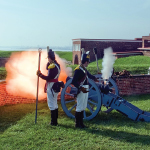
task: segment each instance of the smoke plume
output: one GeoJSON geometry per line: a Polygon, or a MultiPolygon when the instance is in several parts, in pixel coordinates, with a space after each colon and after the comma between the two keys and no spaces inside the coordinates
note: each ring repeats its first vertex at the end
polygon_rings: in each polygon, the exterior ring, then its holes
{"type": "Polygon", "coordinates": [[[109,77],[111,77],[113,70],[113,65],[115,61],[115,56],[113,55],[113,51],[111,47],[110,47],[106,49],[104,49],[104,55],[102,65],[102,71],[101,69],[102,74],[102,78],[105,79],[109,79],[109,77]]]}
{"type": "MultiPolygon", "coordinates": [[[[23,52],[19,52],[13,53],[8,61],[5,66],[6,68],[7,73],[6,82],[7,83],[6,88],[7,92],[15,96],[20,96],[30,98],[34,98],[36,97],[37,87],[37,77],[36,72],[38,69],[38,59],[39,55],[38,51],[25,51],[23,52]]],[[[56,57],[56,59],[60,65],[61,69],[60,78],[59,76],[59,81],[63,81],[65,82],[67,76],[71,74],[72,72],[72,70],[71,69],[66,67],[65,63],[66,62],[57,55],[55,55],[56,57]]],[[[41,59],[40,68],[41,72],[45,75],[47,75],[46,65],[48,61],[47,57],[47,53],[46,51],[42,51],[41,55],[41,59]]],[[[46,81],[39,78],[39,99],[42,99],[46,97],[46,93],[44,93],[44,86],[46,82],[46,81]]]]}

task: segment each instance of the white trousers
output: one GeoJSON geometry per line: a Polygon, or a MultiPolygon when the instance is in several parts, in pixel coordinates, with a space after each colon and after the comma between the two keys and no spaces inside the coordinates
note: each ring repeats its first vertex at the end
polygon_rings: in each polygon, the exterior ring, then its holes
{"type": "Polygon", "coordinates": [[[58,108],[57,100],[58,94],[59,93],[55,93],[52,88],[52,87],[54,83],[55,82],[48,82],[47,85],[47,103],[50,110],[54,110],[58,108]]]}
{"type": "MultiPolygon", "coordinates": [[[[80,112],[86,109],[87,105],[88,97],[88,92],[87,93],[83,93],[82,90],[77,96],[77,104],[76,111],[79,112],[80,112]]],[[[81,87],[87,88],[87,90],[89,90],[89,85],[84,85],[81,87]]]]}

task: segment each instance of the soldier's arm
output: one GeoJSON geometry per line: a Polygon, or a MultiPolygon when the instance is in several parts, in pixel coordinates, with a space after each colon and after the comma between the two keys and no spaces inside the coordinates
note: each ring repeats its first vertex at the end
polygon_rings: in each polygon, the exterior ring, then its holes
{"type": "MultiPolygon", "coordinates": [[[[79,82],[79,81],[81,74],[81,70],[76,70],[74,74],[73,81],[72,79],[72,83],[78,90],[77,94],[78,93],[81,91],[84,93],[85,93],[89,92],[85,89],[87,88],[82,87],[79,82]]],[[[77,96],[76,94],[75,98],[77,96]]]]}
{"type": "Polygon", "coordinates": [[[93,79],[91,80],[96,80],[96,77],[92,75],[87,71],[88,78],[93,79]]]}
{"type": "Polygon", "coordinates": [[[41,73],[40,72],[39,77],[47,81],[51,79],[51,77],[49,76],[45,76],[45,75],[41,73]]]}
{"type": "Polygon", "coordinates": [[[52,78],[53,80],[52,75],[53,74],[55,74],[55,69],[53,68],[57,67],[53,64],[52,64],[48,66],[48,72],[49,70],[48,76],[47,76],[43,74],[39,71],[37,73],[38,76],[43,79],[47,81],[51,80],[52,78]]]}

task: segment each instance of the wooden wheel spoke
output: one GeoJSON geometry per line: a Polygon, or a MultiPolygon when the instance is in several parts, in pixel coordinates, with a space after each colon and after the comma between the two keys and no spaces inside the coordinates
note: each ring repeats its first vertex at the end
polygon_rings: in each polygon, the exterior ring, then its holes
{"type": "Polygon", "coordinates": [[[91,98],[97,96],[99,94],[94,94],[96,95],[91,95],[87,98],[91,98]]]}
{"type": "Polygon", "coordinates": [[[73,100],[65,101],[65,104],[70,103],[75,101],[75,99],[73,100]]]}
{"type": "Polygon", "coordinates": [[[97,103],[92,102],[94,101],[88,100],[88,103],[90,103],[96,106],[97,106],[97,103]]]}
{"type": "Polygon", "coordinates": [[[89,90],[90,91],[93,87],[92,85],[89,90]]]}
{"type": "Polygon", "coordinates": [[[65,95],[68,95],[74,97],[74,95],[69,93],[65,92],[65,95]]]}
{"type": "Polygon", "coordinates": [[[71,111],[77,104],[76,104],[74,105],[73,105],[71,109],[68,110],[70,113],[71,111]]]}
{"type": "Polygon", "coordinates": [[[74,86],[70,84],[68,87],[75,88],[74,86]]]}
{"type": "Polygon", "coordinates": [[[93,114],[93,111],[89,104],[87,104],[87,108],[89,109],[92,114],[93,114]]]}

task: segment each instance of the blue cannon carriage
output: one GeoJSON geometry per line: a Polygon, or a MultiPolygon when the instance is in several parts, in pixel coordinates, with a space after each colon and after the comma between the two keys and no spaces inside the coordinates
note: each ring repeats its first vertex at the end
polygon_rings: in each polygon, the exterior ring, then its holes
{"type": "MultiPolygon", "coordinates": [[[[88,78],[89,87],[89,91],[88,102],[86,110],[84,112],[84,119],[86,120],[90,120],[94,118],[99,112],[100,111],[102,106],[104,106],[108,109],[104,112],[108,113],[112,110],[114,109],[131,119],[137,121],[145,121],[150,122],[150,113],[142,110],[133,105],[121,97],[120,98],[118,88],[115,82],[112,78],[110,78],[106,81],[103,80],[100,74],[97,75],[95,75],[99,80],[99,82],[94,82],[93,80],[89,79],[88,78]]],[[[75,118],[75,112],[77,104],[74,96],[76,93],[77,89],[71,84],[72,80],[72,78],[67,78],[67,81],[64,88],[62,89],[61,96],[61,104],[64,111],[68,117],[75,118]]]]}

